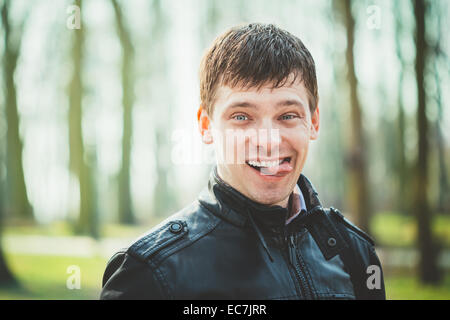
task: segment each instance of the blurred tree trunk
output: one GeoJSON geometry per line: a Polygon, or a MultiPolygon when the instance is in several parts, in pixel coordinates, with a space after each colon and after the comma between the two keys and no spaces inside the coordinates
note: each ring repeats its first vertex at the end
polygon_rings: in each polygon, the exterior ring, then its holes
{"type": "MultiPolygon", "coordinates": [[[[0,171],[0,286],[11,286],[18,285],[18,281],[17,281],[7,263],[6,258],[4,254],[2,242],[2,236],[4,217],[4,207],[5,209],[4,201],[4,197],[3,190],[4,192],[2,176],[0,171]]],[[[2,164],[3,156],[0,159],[0,164],[2,164]]]]}
{"type": "MultiPolygon", "coordinates": [[[[328,171],[322,182],[322,190],[325,186],[328,188],[329,202],[335,204],[337,208],[344,208],[346,201],[345,197],[346,193],[346,188],[345,183],[341,183],[346,180],[346,170],[344,158],[344,154],[346,146],[344,137],[346,125],[342,120],[346,118],[340,108],[328,108],[330,110],[321,114],[321,123],[329,123],[329,127],[320,133],[322,142],[316,146],[324,149],[323,155],[330,158],[335,159],[334,166],[325,166],[321,172],[328,171]]],[[[337,39],[340,39],[339,34],[340,30],[336,26],[341,23],[338,19],[338,7],[337,1],[330,3],[329,10],[326,11],[324,18],[331,22],[332,37],[333,41],[328,41],[325,49],[329,60],[332,61],[332,77],[335,89],[330,91],[328,103],[332,103],[339,106],[346,106],[347,102],[347,97],[341,94],[346,91],[346,71],[345,66],[342,62],[344,56],[336,48],[337,39]]],[[[328,101],[321,100],[322,105],[328,101]]],[[[320,192],[325,196],[324,190],[320,192]]]]}
{"type": "MultiPolygon", "coordinates": [[[[72,57],[73,70],[68,90],[69,94],[69,110],[68,114],[69,130],[69,139],[70,169],[76,176],[78,180],[80,201],[79,216],[75,226],[75,231],[80,234],[89,234],[95,237],[97,236],[96,216],[94,192],[93,182],[94,178],[93,172],[89,166],[88,160],[92,158],[95,151],[90,150],[89,154],[86,153],[83,140],[82,121],[83,117],[82,112],[82,108],[83,86],[82,79],[84,55],[84,26],[82,25],[80,29],[73,29],[73,40],[71,53],[72,57]]],[[[74,3],[81,8],[81,0],[78,0],[74,3]]]]}
{"type": "Polygon", "coordinates": [[[442,83],[440,79],[440,75],[441,71],[439,67],[439,63],[442,58],[446,59],[446,56],[444,52],[441,48],[442,31],[444,27],[442,21],[442,4],[438,2],[433,2],[434,12],[437,19],[437,28],[436,41],[433,47],[433,71],[436,88],[436,102],[438,110],[438,116],[434,127],[437,145],[437,150],[439,173],[439,191],[437,211],[446,212],[450,211],[450,193],[447,168],[445,160],[445,145],[444,136],[442,132],[443,106],[442,99],[442,83]]]}
{"type": "Polygon", "coordinates": [[[342,17],[346,31],[347,41],[346,56],[347,74],[347,78],[350,90],[350,100],[351,130],[350,145],[347,157],[347,162],[349,178],[349,186],[348,193],[351,212],[355,217],[354,222],[361,228],[367,232],[370,232],[369,227],[369,220],[371,212],[368,181],[367,158],[367,147],[365,134],[362,123],[362,110],[358,96],[358,84],[355,69],[354,48],[355,36],[355,22],[352,13],[352,0],[342,0],[340,4],[342,12],[342,17]]]}
{"type": "MultiPolygon", "coordinates": [[[[171,121],[167,119],[173,119],[172,115],[173,101],[166,101],[164,109],[158,110],[155,120],[155,135],[156,149],[155,155],[157,178],[153,196],[153,212],[155,216],[162,217],[171,213],[177,206],[177,199],[174,191],[169,182],[169,178],[171,165],[170,140],[170,135],[172,131],[171,121]]],[[[152,23],[152,33],[153,63],[152,67],[153,73],[163,85],[162,88],[169,87],[169,79],[167,75],[168,66],[167,55],[167,35],[166,18],[163,11],[161,0],[153,0],[152,5],[153,20],[152,23]]],[[[169,96],[164,96],[163,99],[167,100],[169,96]]]]}
{"type": "Polygon", "coordinates": [[[420,253],[419,268],[420,278],[423,283],[437,283],[440,279],[440,275],[438,271],[437,262],[438,251],[433,238],[431,226],[432,224],[432,214],[428,202],[429,181],[428,172],[429,140],[428,133],[428,122],[426,112],[426,94],[424,81],[428,55],[428,46],[426,40],[426,15],[427,3],[423,0],[414,0],[414,13],[416,25],[415,35],[416,53],[415,66],[418,100],[417,120],[418,136],[418,154],[415,172],[415,192],[414,196],[415,202],[415,211],[418,222],[418,244],[420,253]]]}
{"type": "MultiPolygon", "coordinates": [[[[206,48],[210,46],[216,36],[218,36],[218,27],[221,16],[221,13],[219,9],[217,4],[217,0],[212,1],[210,0],[205,0],[204,5],[206,8],[205,13],[201,17],[206,27],[201,29],[201,34],[199,38],[200,42],[200,48],[206,48]]],[[[199,181],[208,181],[209,176],[212,169],[214,165],[208,163],[204,163],[204,168],[198,177],[199,181]]],[[[237,8],[237,12],[233,12],[233,15],[237,14],[244,22],[247,9],[245,1],[238,1],[237,8]]]]}
{"type": "Polygon", "coordinates": [[[122,68],[121,72],[122,82],[123,127],[122,146],[122,163],[119,175],[119,223],[130,224],[136,223],[132,207],[130,184],[130,165],[131,151],[132,129],[132,112],[134,100],[134,75],[133,68],[134,54],[130,34],[125,24],[121,9],[116,0],[112,0],[116,19],[116,26],[122,49],[122,68]]]}
{"type": "Polygon", "coordinates": [[[406,65],[401,47],[402,36],[403,34],[401,14],[401,2],[395,0],[394,5],[395,27],[395,34],[396,52],[400,65],[400,69],[398,83],[398,91],[397,100],[398,112],[397,121],[398,125],[397,132],[397,148],[395,148],[397,157],[396,174],[398,178],[397,187],[397,205],[399,210],[403,213],[407,212],[408,208],[407,202],[410,198],[406,191],[407,191],[408,164],[406,160],[405,131],[405,117],[403,97],[403,88],[406,65]]]}
{"type": "Polygon", "coordinates": [[[17,105],[16,86],[15,88],[14,76],[20,51],[23,25],[13,30],[11,26],[9,14],[10,1],[6,0],[3,4],[2,9],[2,22],[4,31],[4,52],[2,69],[4,82],[5,111],[7,126],[7,130],[6,134],[7,140],[6,164],[7,172],[7,184],[8,200],[7,207],[10,214],[12,216],[29,220],[33,220],[33,211],[27,195],[22,159],[22,144],[19,127],[20,123],[17,105]]]}
{"type": "Polygon", "coordinates": [[[17,280],[12,273],[7,263],[2,247],[2,245],[0,245],[0,286],[14,286],[18,285],[18,281],[17,280]]]}
{"type": "Polygon", "coordinates": [[[0,152],[0,286],[9,286],[18,285],[18,281],[17,281],[7,263],[6,258],[4,254],[2,242],[2,235],[4,219],[4,210],[5,206],[4,199],[4,181],[3,177],[2,166],[4,162],[3,152],[5,151],[1,147],[0,152]]]}
{"type": "Polygon", "coordinates": [[[439,191],[437,211],[438,210],[443,213],[450,211],[450,191],[446,164],[445,159],[445,145],[444,136],[442,132],[442,127],[441,122],[443,118],[443,109],[441,87],[441,82],[439,79],[439,71],[437,67],[435,62],[434,70],[436,86],[437,90],[436,99],[438,110],[438,117],[435,124],[435,133],[437,144],[438,159],[439,175],[439,191]]]}

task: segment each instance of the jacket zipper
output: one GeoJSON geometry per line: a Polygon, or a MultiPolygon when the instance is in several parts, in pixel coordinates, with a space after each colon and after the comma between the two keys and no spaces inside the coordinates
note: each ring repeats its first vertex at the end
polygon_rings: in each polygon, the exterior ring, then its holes
{"type": "Polygon", "coordinates": [[[282,251],[283,255],[287,261],[287,264],[288,270],[290,274],[293,279],[294,284],[297,294],[299,297],[303,297],[303,295],[302,288],[299,287],[300,283],[297,277],[295,269],[292,264],[291,262],[290,255],[290,251],[288,238],[286,235],[284,238],[284,242],[281,242],[287,244],[287,248],[288,250],[287,254],[283,249],[282,251]]]}
{"type": "Polygon", "coordinates": [[[289,255],[289,260],[295,272],[294,271],[298,283],[299,283],[301,288],[302,294],[306,299],[312,299],[313,295],[305,277],[298,258],[296,242],[296,238],[294,234],[289,235],[288,247],[289,255]]]}

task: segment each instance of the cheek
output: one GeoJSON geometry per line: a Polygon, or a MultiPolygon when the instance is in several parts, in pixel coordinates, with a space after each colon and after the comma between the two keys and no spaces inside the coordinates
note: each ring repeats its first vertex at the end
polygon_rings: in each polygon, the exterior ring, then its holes
{"type": "Polygon", "coordinates": [[[237,132],[229,129],[224,131],[216,131],[213,135],[214,143],[214,147],[216,151],[216,155],[221,163],[230,165],[233,164],[241,164],[245,163],[245,160],[248,153],[248,137],[237,132]]]}
{"type": "Polygon", "coordinates": [[[223,163],[225,158],[225,152],[226,148],[224,139],[223,138],[223,133],[217,129],[212,131],[213,143],[213,145],[215,152],[217,160],[221,163],[223,163]]]}
{"type": "Polygon", "coordinates": [[[298,126],[298,129],[306,132],[310,132],[309,131],[311,127],[311,120],[309,116],[302,119],[301,120],[298,126]]]}
{"type": "Polygon", "coordinates": [[[292,149],[297,152],[298,155],[302,154],[306,152],[309,146],[309,132],[306,130],[299,130],[297,129],[290,132],[285,136],[285,141],[290,147],[292,149]]]}

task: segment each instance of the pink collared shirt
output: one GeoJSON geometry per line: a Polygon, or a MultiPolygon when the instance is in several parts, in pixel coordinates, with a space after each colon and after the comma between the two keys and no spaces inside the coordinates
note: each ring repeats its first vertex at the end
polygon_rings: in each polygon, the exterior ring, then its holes
{"type": "Polygon", "coordinates": [[[296,185],[293,191],[290,196],[288,204],[289,208],[289,218],[287,219],[285,223],[287,225],[304,210],[307,211],[307,210],[304,198],[302,193],[298,185],[296,185]]]}

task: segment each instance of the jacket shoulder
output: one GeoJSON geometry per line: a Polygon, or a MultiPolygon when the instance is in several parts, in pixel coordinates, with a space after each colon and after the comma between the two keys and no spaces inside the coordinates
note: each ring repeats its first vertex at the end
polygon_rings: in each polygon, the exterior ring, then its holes
{"type": "Polygon", "coordinates": [[[359,238],[367,242],[372,246],[376,245],[372,237],[358,227],[347,219],[340,211],[330,206],[329,210],[326,210],[338,224],[346,228],[346,230],[351,232],[351,233],[356,235],[359,238]]]}
{"type": "Polygon", "coordinates": [[[357,299],[372,300],[384,300],[386,297],[381,263],[375,251],[375,247],[374,240],[366,233],[352,223],[347,219],[336,209],[331,207],[327,212],[336,221],[335,224],[349,241],[349,250],[343,250],[341,257],[350,275],[357,299]],[[379,270],[380,287],[370,289],[367,284],[369,275],[369,267],[377,266],[379,270]]]}
{"type": "Polygon", "coordinates": [[[181,219],[171,219],[170,221],[166,222],[162,225],[159,225],[151,229],[148,233],[137,240],[128,248],[127,253],[128,253],[142,260],[146,260],[153,256],[159,252],[164,252],[165,248],[172,246],[180,239],[184,237],[189,231],[186,221],[181,219]]]}
{"type": "Polygon", "coordinates": [[[214,228],[217,223],[197,202],[195,202],[169,217],[151,229],[137,240],[128,248],[127,253],[139,259],[155,265],[160,262],[165,258],[171,255],[185,247],[214,228]]]}
{"type": "Polygon", "coordinates": [[[164,284],[162,276],[140,261],[129,255],[124,251],[119,251],[111,258],[106,267],[103,277],[100,299],[105,300],[128,299],[168,299],[168,291],[164,284]]]}

